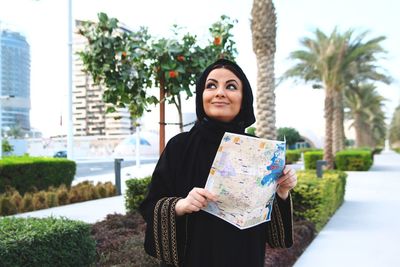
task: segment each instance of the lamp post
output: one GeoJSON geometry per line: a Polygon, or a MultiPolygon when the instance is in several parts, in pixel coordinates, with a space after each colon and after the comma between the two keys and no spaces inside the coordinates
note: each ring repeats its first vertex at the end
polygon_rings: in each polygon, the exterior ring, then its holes
{"type": "Polygon", "coordinates": [[[73,27],[72,8],[72,0],[68,0],[68,95],[67,99],[68,103],[67,112],[67,129],[68,127],[67,134],[67,157],[72,160],[74,158],[73,151],[73,120],[72,111],[73,113],[72,106],[72,89],[73,85],[72,78],[72,41],[73,43],[72,36],[73,27]]]}
{"type": "MultiPolygon", "coordinates": [[[[2,144],[3,140],[2,135],[2,102],[3,100],[7,100],[14,97],[13,95],[8,95],[4,96],[0,95],[0,146],[1,144],[0,153],[0,160],[2,157],[3,148],[2,144]]],[[[2,88],[1,87],[1,74],[0,77],[0,93],[2,88]]],[[[0,74],[1,72],[1,57],[0,58],[0,74]]],[[[1,53],[0,55],[1,56],[1,53]]]]}

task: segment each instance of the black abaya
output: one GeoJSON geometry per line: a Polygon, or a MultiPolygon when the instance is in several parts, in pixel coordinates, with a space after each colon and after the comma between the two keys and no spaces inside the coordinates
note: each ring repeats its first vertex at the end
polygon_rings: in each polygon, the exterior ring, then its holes
{"type": "Polygon", "coordinates": [[[175,266],[206,267],[263,266],[266,242],[273,247],[288,247],[292,245],[292,210],[291,199],[281,200],[276,194],[270,221],[248,229],[241,230],[223,220],[203,211],[193,213],[178,217],[175,213],[175,205],[180,198],[185,198],[194,187],[204,187],[219,144],[224,133],[229,132],[244,134],[244,128],[254,123],[254,116],[252,110],[252,103],[253,99],[250,86],[244,74],[236,64],[226,60],[220,60],[208,68],[199,79],[196,90],[196,110],[198,121],[191,131],[179,134],[169,141],[156,166],[149,189],[149,193],[141,205],[140,210],[147,224],[145,243],[145,249],[147,253],[157,258],[164,264],[175,266]],[[235,119],[229,123],[215,121],[205,116],[204,110],[199,106],[205,79],[209,72],[218,64],[229,65],[244,83],[242,109],[235,119]]]}

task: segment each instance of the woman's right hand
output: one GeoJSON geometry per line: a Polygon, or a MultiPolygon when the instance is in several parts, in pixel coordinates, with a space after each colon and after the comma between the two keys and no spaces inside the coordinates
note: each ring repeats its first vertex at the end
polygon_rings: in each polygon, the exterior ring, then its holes
{"type": "Polygon", "coordinates": [[[201,209],[207,206],[209,201],[216,201],[217,197],[213,194],[207,190],[203,188],[199,188],[195,187],[189,193],[186,198],[181,199],[176,203],[175,210],[177,215],[180,216],[190,213],[199,211],[201,209]]]}

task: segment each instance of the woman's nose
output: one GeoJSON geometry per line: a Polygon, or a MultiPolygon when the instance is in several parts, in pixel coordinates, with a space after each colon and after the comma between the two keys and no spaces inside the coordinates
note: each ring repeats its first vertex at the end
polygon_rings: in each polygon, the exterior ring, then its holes
{"type": "Polygon", "coordinates": [[[225,91],[223,87],[219,86],[217,89],[216,94],[216,96],[223,97],[225,97],[225,91]]]}

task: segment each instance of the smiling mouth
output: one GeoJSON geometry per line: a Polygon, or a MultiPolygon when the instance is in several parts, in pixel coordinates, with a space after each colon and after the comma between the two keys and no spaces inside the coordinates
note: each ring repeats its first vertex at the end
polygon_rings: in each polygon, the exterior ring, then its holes
{"type": "Polygon", "coordinates": [[[227,105],[230,103],[222,102],[214,102],[211,104],[216,105],[227,105]]]}

